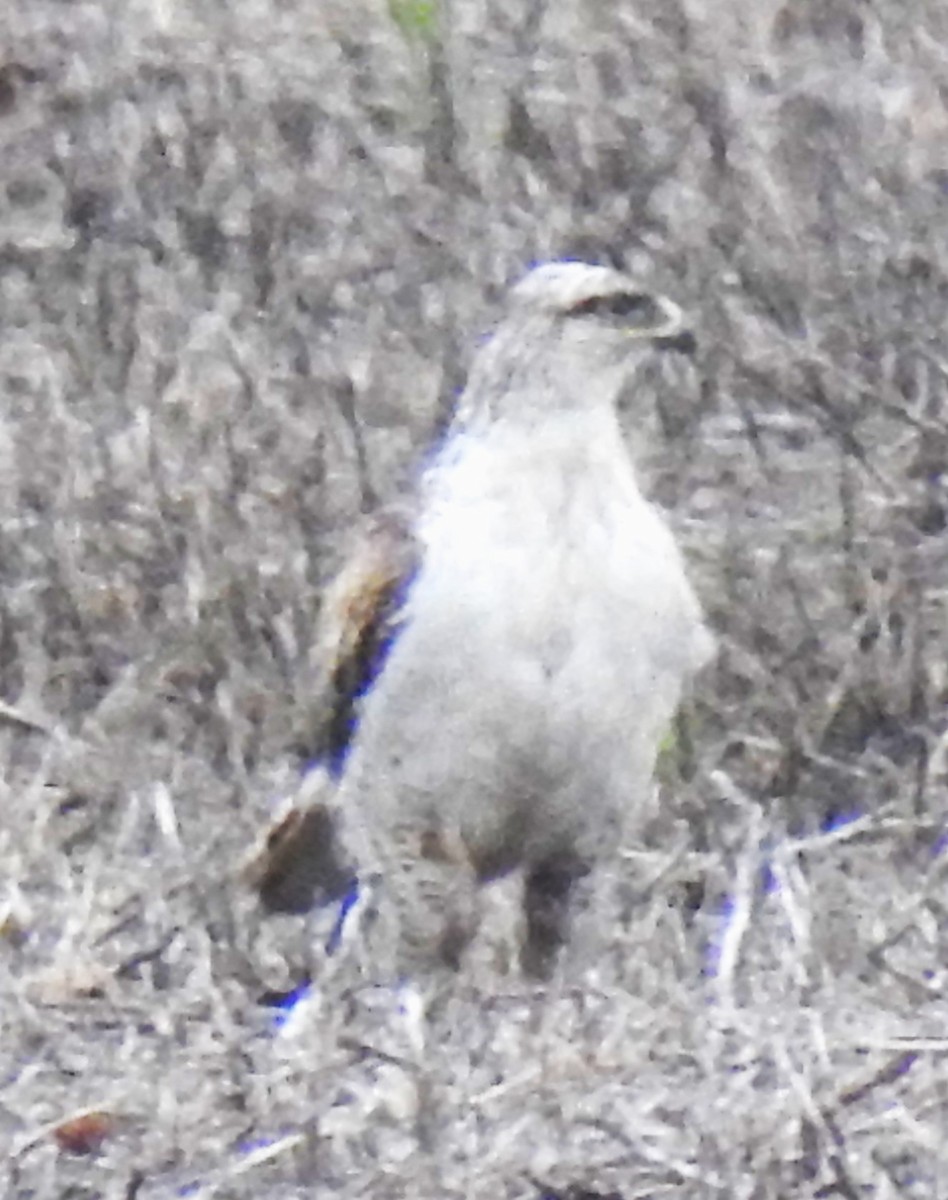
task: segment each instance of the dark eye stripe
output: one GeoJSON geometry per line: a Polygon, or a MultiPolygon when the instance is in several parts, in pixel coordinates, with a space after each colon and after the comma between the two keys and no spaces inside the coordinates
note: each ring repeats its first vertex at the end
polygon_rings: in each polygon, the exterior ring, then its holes
{"type": "Polygon", "coordinates": [[[614,294],[594,296],[570,308],[568,315],[575,316],[597,315],[628,319],[645,320],[654,323],[659,317],[659,310],[653,299],[646,294],[634,292],[619,292],[614,294]]]}

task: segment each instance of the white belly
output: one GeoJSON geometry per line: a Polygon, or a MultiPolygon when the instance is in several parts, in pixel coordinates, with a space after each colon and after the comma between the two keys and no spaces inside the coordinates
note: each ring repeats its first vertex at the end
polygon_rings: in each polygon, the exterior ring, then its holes
{"type": "Polygon", "coordinates": [[[476,446],[447,473],[445,494],[437,495],[421,534],[426,548],[424,567],[413,591],[410,617],[426,628],[453,627],[453,647],[471,646],[482,664],[540,672],[548,687],[576,697],[577,705],[603,698],[603,689],[635,698],[654,683],[657,675],[675,676],[677,686],[706,660],[710,643],[680,555],[665,521],[640,493],[629,458],[616,432],[608,427],[599,439],[578,439],[572,430],[564,431],[562,446],[553,441],[537,462],[537,447],[521,440],[508,447],[476,446]]]}
{"type": "Polygon", "coordinates": [[[580,439],[565,430],[561,445],[549,444],[542,459],[523,438],[501,446],[477,443],[433,481],[433,493],[421,531],[425,559],[409,595],[405,624],[374,692],[367,697],[353,766],[374,795],[373,804],[400,820],[413,807],[436,810],[470,842],[488,844],[516,808],[523,825],[527,858],[558,837],[574,841],[612,836],[602,814],[635,804],[650,781],[654,757],[685,680],[710,653],[710,643],[670,531],[640,492],[619,436],[580,439]]]}

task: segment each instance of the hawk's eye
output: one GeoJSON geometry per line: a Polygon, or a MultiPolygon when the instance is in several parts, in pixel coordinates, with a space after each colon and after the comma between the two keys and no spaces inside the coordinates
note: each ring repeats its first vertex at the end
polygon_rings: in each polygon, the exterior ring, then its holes
{"type": "Polygon", "coordinates": [[[617,292],[612,294],[593,296],[572,307],[569,311],[570,316],[595,316],[610,317],[641,324],[649,324],[658,323],[661,319],[661,313],[653,298],[647,294],[636,292],[617,292]]]}

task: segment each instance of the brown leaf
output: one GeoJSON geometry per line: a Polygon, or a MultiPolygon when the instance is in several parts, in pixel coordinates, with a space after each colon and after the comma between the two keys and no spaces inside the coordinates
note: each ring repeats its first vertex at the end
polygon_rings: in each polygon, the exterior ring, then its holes
{"type": "Polygon", "coordinates": [[[90,1155],[98,1152],[107,1138],[114,1133],[116,1125],[114,1115],[102,1110],[90,1110],[67,1119],[53,1129],[53,1136],[62,1151],[76,1155],[90,1155]]]}

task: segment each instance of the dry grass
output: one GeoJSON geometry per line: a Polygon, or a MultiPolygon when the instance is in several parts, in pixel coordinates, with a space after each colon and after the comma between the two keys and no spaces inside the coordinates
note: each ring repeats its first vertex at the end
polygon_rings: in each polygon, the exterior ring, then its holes
{"type": "Polygon", "coordinates": [[[0,11],[0,607],[0,1146],[0,1189],[5,1197],[531,1197],[581,1188],[641,1200],[947,1197],[948,891],[943,835],[946,770],[946,244],[948,22],[940,2],[860,4],[856,0],[511,4],[443,0],[440,36],[417,5],[205,0],[37,0],[0,11]],[[396,997],[361,984],[358,945],[327,961],[319,947],[333,916],[263,923],[233,873],[273,803],[294,784],[312,675],[308,656],[320,590],[354,515],[398,488],[445,410],[500,288],[535,258],[613,253],[695,313],[703,348],[695,369],[668,383],[654,430],[629,430],[679,531],[722,647],[663,775],[661,803],[584,924],[559,983],[535,993],[507,969],[510,906],[499,889],[495,923],[422,1048],[396,997]],[[284,1028],[265,1001],[307,974],[317,982],[284,1028]]]}

